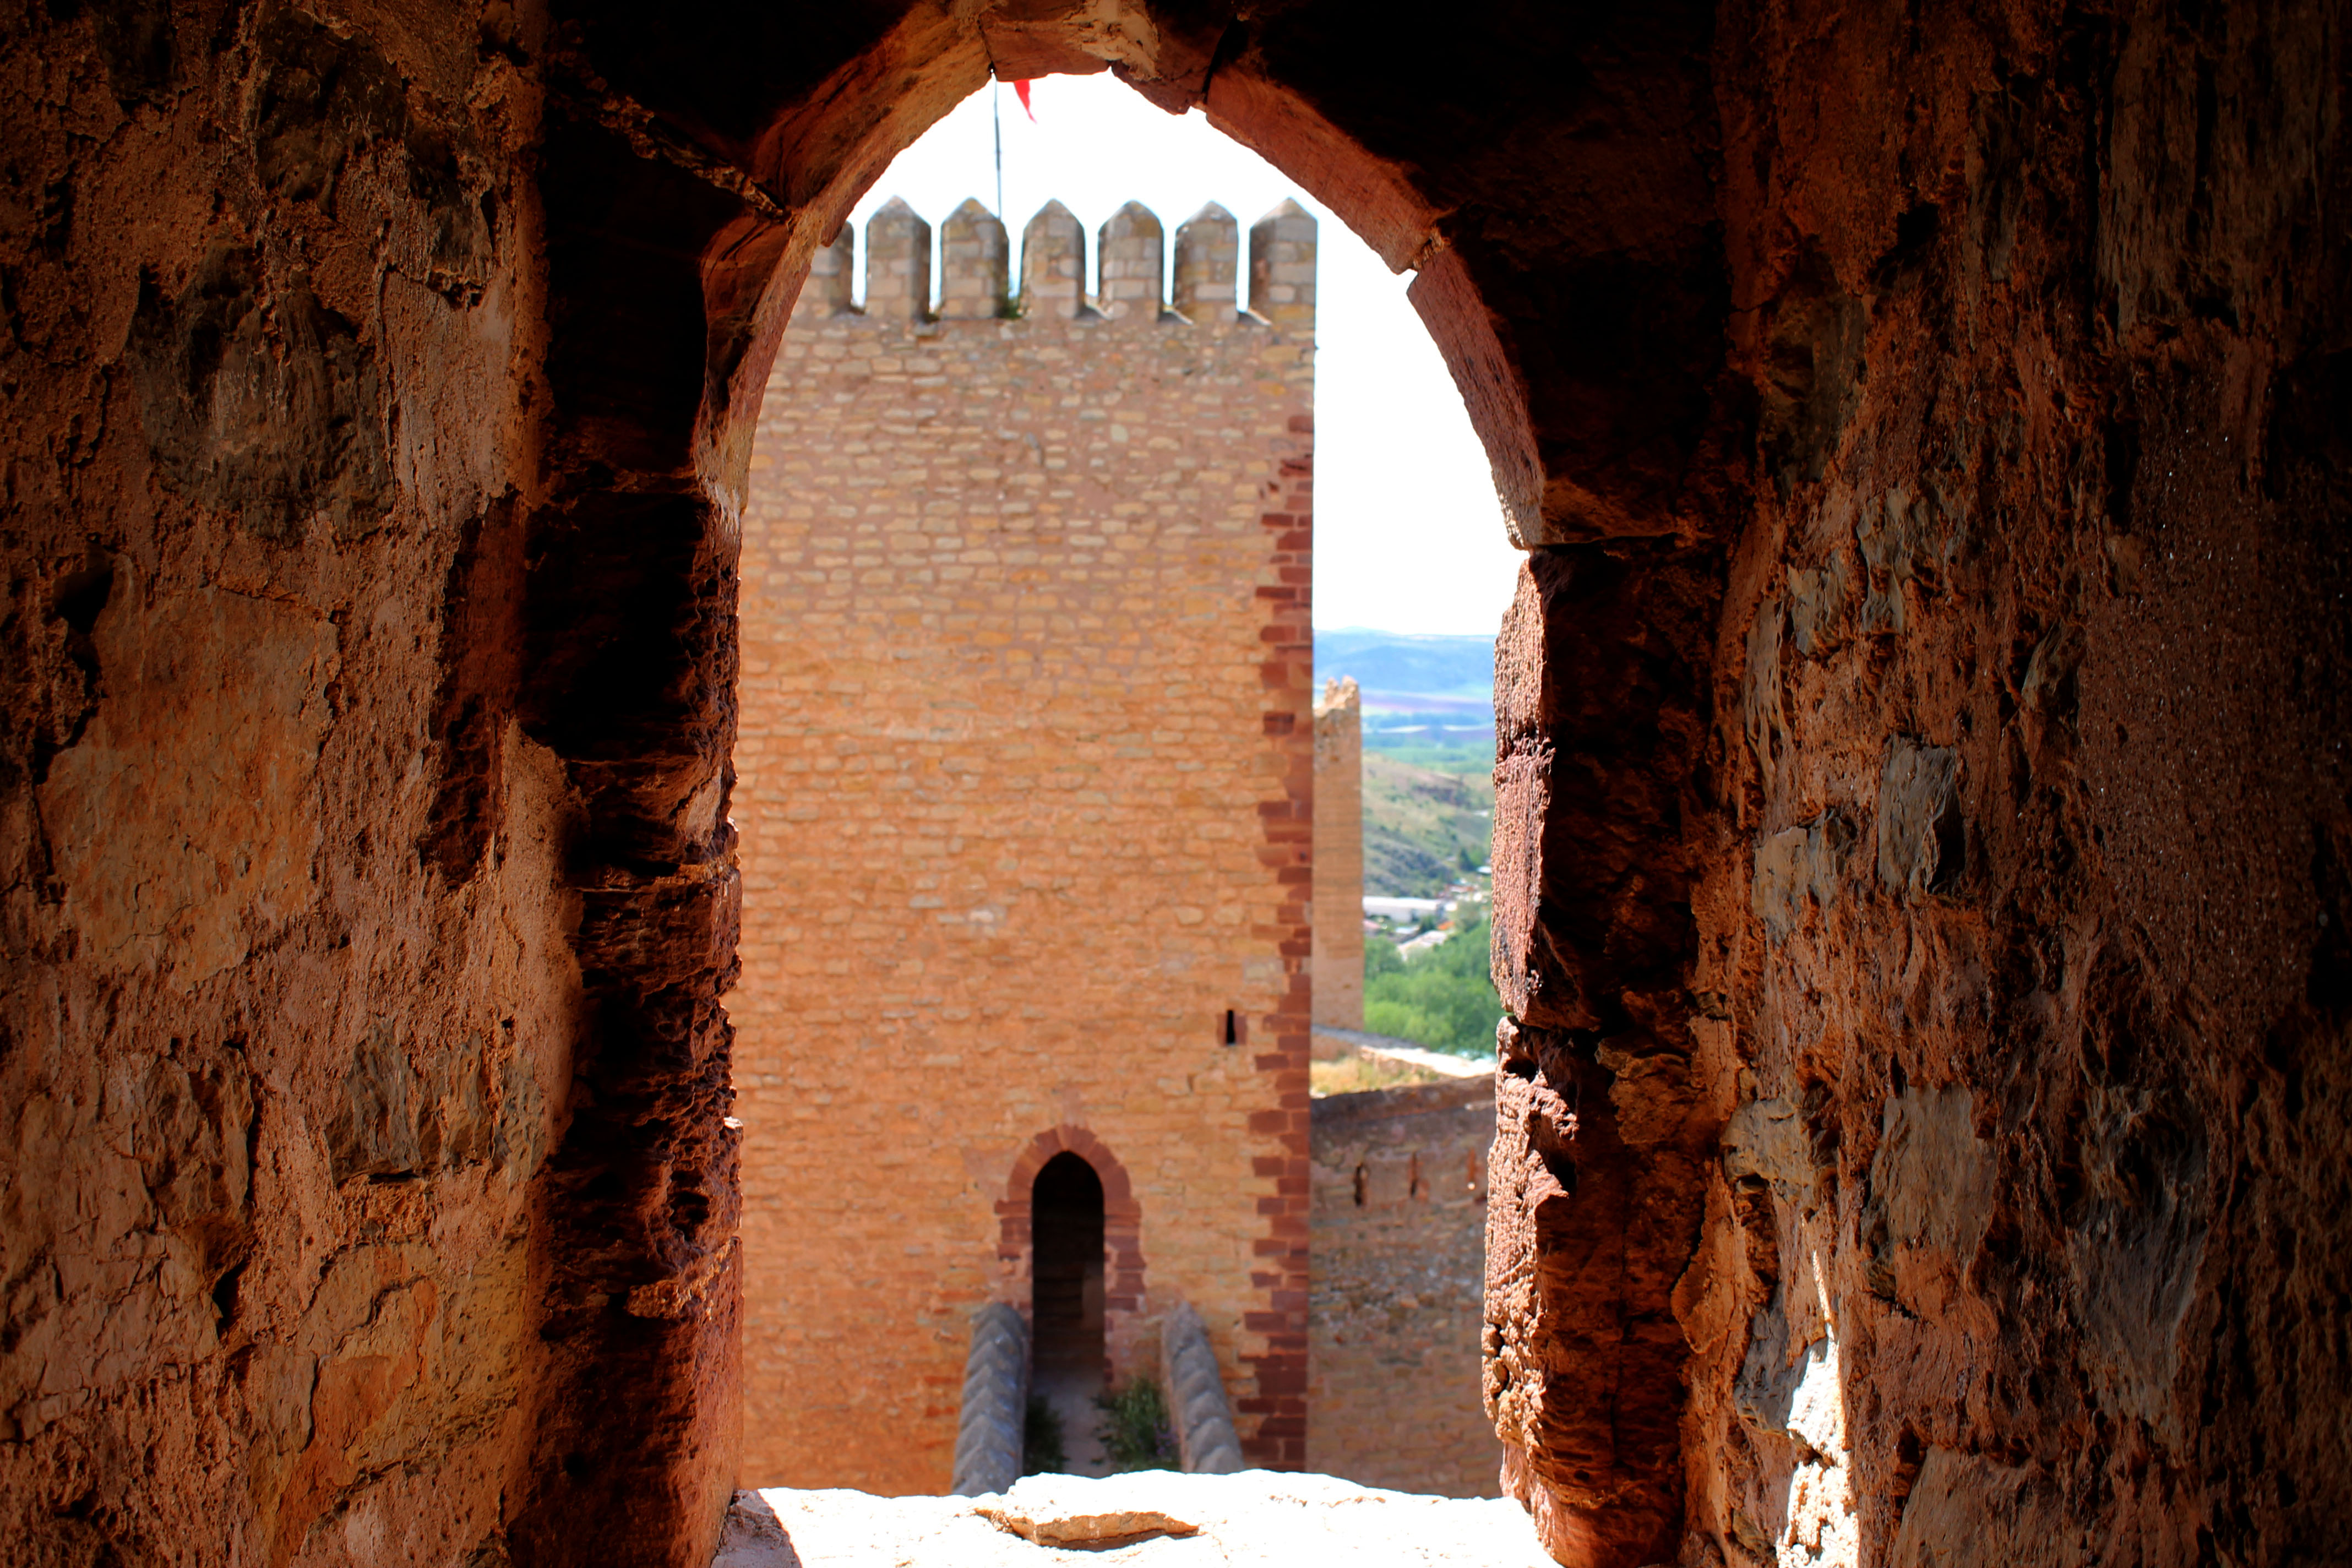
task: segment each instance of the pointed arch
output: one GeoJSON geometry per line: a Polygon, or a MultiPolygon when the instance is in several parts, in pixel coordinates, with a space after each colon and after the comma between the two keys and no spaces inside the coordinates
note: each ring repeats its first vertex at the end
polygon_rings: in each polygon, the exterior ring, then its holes
{"type": "Polygon", "coordinates": [[[1145,1263],[1140,1246],[1140,1210],[1126,1167],[1099,1138],[1086,1128],[1064,1124],[1036,1134],[1015,1160],[995,1209],[999,1223],[998,1268],[993,1297],[1026,1313],[1034,1259],[1033,1191],[1038,1173],[1054,1156],[1066,1152],[1087,1162],[1102,1184],[1104,1198],[1105,1310],[1107,1335],[1116,1314],[1132,1319],[1145,1308],[1145,1263]]]}

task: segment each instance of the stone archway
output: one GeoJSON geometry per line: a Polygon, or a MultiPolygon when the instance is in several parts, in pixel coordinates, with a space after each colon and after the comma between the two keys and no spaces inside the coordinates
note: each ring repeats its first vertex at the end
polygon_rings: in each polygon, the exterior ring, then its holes
{"type": "Polygon", "coordinates": [[[1124,1165],[1102,1141],[1085,1127],[1063,1124],[1036,1135],[1016,1158],[994,1209],[999,1222],[995,1298],[1024,1310],[1028,1307],[1033,1243],[1031,1196],[1039,1173],[1055,1156],[1066,1153],[1085,1162],[1101,1182],[1105,1265],[1103,1301],[1107,1338],[1112,1337],[1110,1321],[1117,1314],[1125,1329],[1146,1310],[1145,1263],[1140,1245],[1141,1211],[1124,1165]]]}
{"type": "Polygon", "coordinates": [[[1109,68],[1166,106],[1199,103],[1408,267],[1531,557],[1501,653],[1496,968],[1508,1005],[1491,1214],[1489,1394],[1548,1545],[1575,1563],[1764,1562],[1787,1541],[1878,1562],[1956,1537],[2011,1557],[2086,1538],[2271,1563],[2311,1555],[2351,1502],[2335,1415],[2352,1397],[2340,1313],[2351,839],[2337,753],[2347,728],[2347,136],[2340,6],[1471,5],[763,6],[216,5],[30,7],[8,39],[5,371],[9,582],[0,709],[1,1077],[12,1121],[0,1531],[64,1560],[210,1552],[211,1559],[707,1563],[734,1476],[735,1179],[726,1016],[737,894],[728,822],[735,514],[759,388],[806,260],[893,152],[987,74],[1109,68]]]}
{"type": "MultiPolygon", "coordinates": [[[[2346,201],[2340,52],[2316,15],[2187,33],[2159,16],[2036,9],[2027,20],[1682,3],[1629,12],[1510,4],[1445,16],[1312,1],[1251,13],[1112,5],[858,14],[813,36],[799,17],[718,5],[679,21],[617,5],[568,13],[551,34],[544,170],[552,476],[536,520],[532,718],[591,799],[589,990],[651,1073],[629,1114],[574,1130],[545,1234],[551,1269],[694,1299],[722,1247],[725,1142],[712,1135],[709,1039],[727,938],[703,802],[723,788],[727,521],[771,351],[808,258],[891,153],[985,75],[1109,68],[1167,106],[1194,104],[1309,188],[1402,268],[1464,394],[1529,566],[1499,648],[1496,973],[1506,1001],[1490,1256],[1488,1397],[1510,1451],[1509,1479],[1563,1561],[1632,1564],[1853,1530],[1856,1551],[1892,1555],[1901,1521],[1999,1498],[2112,1495],[2084,1463],[2008,1462],[2075,1421],[2081,1387],[2114,1428],[2158,1432],[2164,1474],[2210,1474],[2278,1446],[2304,1457],[2294,1498],[2179,1505],[2231,1539],[2287,1542],[2343,1490],[2317,1425],[2271,1414],[2269,1361],[2182,1335],[2192,1303],[2243,1348],[2312,1319],[2286,1277],[2224,1312],[2198,1282],[2261,1244],[2210,1230],[2227,1171],[2280,1217],[2328,1209],[2274,1137],[2211,1126],[2197,1105],[2263,1101],[2291,1129],[2346,1089],[2278,1089],[2274,1064],[2341,1055],[2343,998],[2291,978],[2340,962],[2342,808],[2316,773],[2351,662],[2323,589],[2341,577],[2322,523],[2341,476],[2342,289],[2296,294],[2284,279],[2344,277],[2341,236],[2295,216],[2346,201]],[[2207,589],[2160,571],[2158,529],[2232,566],[2239,637],[2293,696],[2293,722],[2265,726],[2184,660],[2207,589]],[[2229,789],[2208,799],[2145,787],[2129,749],[2155,712],[2170,776],[2195,775],[2209,723],[2234,724],[2229,789]],[[2203,951],[2188,918],[2214,891],[2283,958],[2267,979],[2203,951]],[[1831,1364],[1853,1427],[1791,1434],[1774,1412],[1786,1377],[1831,1364]],[[2248,882],[2200,826],[2243,801],[2286,836],[2248,882]],[[597,643],[623,646],[642,700],[581,728],[597,643]],[[1964,1361],[1990,1404],[1938,1403],[1901,1369],[1964,1361]],[[1930,1225],[1890,1197],[1955,1175],[1975,1209],[1930,1225]],[[2053,1341],[1983,1328],[2054,1290],[2068,1301],[2053,1341]],[[603,1178],[638,1169],[630,1247],[608,1245],[603,1178]],[[2160,1312],[2115,1304],[2140,1254],[2161,1257],[2160,1312]],[[2220,1436],[2192,1439],[2200,1377],[2235,1412],[2220,1436]],[[2294,565],[2266,575],[2238,545],[2266,527],[2294,565]],[[1901,1257],[1972,1302],[1903,1280],[1901,1257]]],[[[581,1433],[611,1363],[699,1398],[726,1353],[718,1316],[698,1330],[589,1324],[551,1358],[543,1431],[581,1433]]],[[[660,1529],[711,1517],[718,1468],[685,1448],[622,1456],[660,1529]]],[[[544,1447],[522,1534],[551,1543],[573,1483],[544,1447]]],[[[2175,1509],[2153,1481],[2134,1500],[2052,1507],[2093,1530],[2175,1509]]],[[[2352,1388],[2341,1348],[2297,1341],[2327,1388],[2352,1388]]]]}
{"type": "MultiPolygon", "coordinates": [[[[637,511],[604,518],[618,495],[660,497],[687,550],[661,588],[678,628],[715,631],[700,572],[726,570],[730,520],[775,346],[811,258],[892,154],[988,76],[1109,69],[1165,107],[1192,105],[1300,181],[1398,267],[1418,271],[1412,295],[1464,393],[1518,542],[1542,552],[1510,635],[1505,803],[1498,812],[1497,954],[1516,1011],[1531,1027],[1609,1027],[1646,1053],[1691,1054],[1670,1003],[1696,942],[1687,919],[1696,826],[1658,806],[1685,791],[1707,734],[1713,619],[1734,494],[1702,460],[1710,442],[1737,441],[1743,411],[1723,384],[1728,295],[1709,174],[1714,110],[1704,64],[1712,16],[1690,5],[1612,22],[1528,12],[1511,47],[1478,28],[1436,34],[1406,16],[1188,21],[1140,10],[989,15],[970,26],[923,12],[877,19],[825,67],[773,70],[794,55],[751,16],[659,25],[620,7],[580,18],[565,58],[593,91],[553,101],[549,205],[556,405],[613,410],[626,388],[627,418],[580,425],[580,549],[643,552],[637,511]],[[1462,163],[1441,189],[1412,162],[1411,84],[1393,66],[1431,47],[1457,50],[1465,72],[1524,71],[1510,139],[1451,142],[1462,163]],[[1575,208],[1529,240],[1528,164],[1510,152],[1534,106],[1568,126],[1543,188],[1575,208]],[[1658,737],[1611,778],[1555,764],[1631,734],[1658,737]],[[1524,64],[1544,51],[1580,61],[1580,86],[1563,100],[1524,64]],[[1566,687],[1640,694],[1629,710],[1561,704],[1566,687]],[[1533,336],[1549,301],[1578,300],[1567,332],[1533,336]],[[658,231],[674,237],[661,248],[615,242],[612,236],[658,231]]],[[[1681,1519],[1680,1357],[1635,1325],[1673,1318],[1668,1294],[1699,1230],[1711,1117],[1689,1098],[1664,1148],[1625,1156],[1647,1194],[1642,1224],[1595,1215],[1625,1258],[1613,1288],[1574,1305],[1575,1332],[1529,1324],[1563,1385],[1615,1387],[1609,1415],[1549,1408],[1537,1420],[1579,1425],[1576,1489],[1606,1492],[1606,1530],[1649,1552],[1681,1519]],[[1596,1313],[1623,1331],[1586,1332],[1596,1313]]],[[[567,593],[543,602],[551,623],[594,612],[567,593]]],[[[564,1515],[560,1472],[541,1467],[547,1520],[564,1515]]],[[[1514,1484],[1534,1495],[1551,1483],[1541,1458],[1514,1484]]],[[[1530,1268],[1542,1249],[1531,1230],[1507,1242],[1530,1268]]],[[[585,1380],[599,1355],[585,1339],[572,1352],[585,1380]]],[[[723,681],[725,643],[701,667],[723,681]]]]}

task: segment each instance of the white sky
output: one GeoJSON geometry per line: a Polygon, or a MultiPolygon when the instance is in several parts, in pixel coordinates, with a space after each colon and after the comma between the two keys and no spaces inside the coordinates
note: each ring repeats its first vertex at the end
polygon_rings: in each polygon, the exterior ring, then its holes
{"type": "Polygon", "coordinates": [[[990,93],[1001,94],[1004,205],[1017,259],[1021,227],[1049,199],[1060,199],[1087,226],[1090,271],[1098,226],[1129,199],[1140,201],[1160,217],[1172,243],[1175,227],[1212,199],[1234,213],[1244,230],[1285,197],[1296,199],[1319,220],[1314,623],[1320,627],[1359,626],[1398,632],[1494,635],[1511,596],[1518,558],[1504,531],[1486,461],[1444,364],[1404,293],[1411,275],[1395,276],[1330,212],[1259,157],[1212,128],[1198,111],[1173,118],[1105,74],[1043,79],[1031,88],[1037,122],[1032,125],[1009,87],[985,89],[961,104],[898,158],[855,210],[862,289],[864,222],[891,196],[901,196],[935,227],[967,196],[997,205],[990,93]]]}

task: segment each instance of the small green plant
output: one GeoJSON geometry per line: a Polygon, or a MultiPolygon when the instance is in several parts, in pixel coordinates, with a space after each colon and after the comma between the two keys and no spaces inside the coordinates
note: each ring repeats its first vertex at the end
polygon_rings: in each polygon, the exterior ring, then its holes
{"type": "Polygon", "coordinates": [[[1024,1428],[1023,1474],[1062,1473],[1067,1469],[1064,1424],[1061,1415],[1042,1397],[1033,1395],[1026,1404],[1024,1428]]]}
{"type": "Polygon", "coordinates": [[[1097,1431],[1115,1471],[1179,1468],[1180,1460],[1165,1400],[1157,1381],[1147,1376],[1137,1376],[1120,1388],[1096,1397],[1094,1403],[1104,1416],[1097,1431]]]}

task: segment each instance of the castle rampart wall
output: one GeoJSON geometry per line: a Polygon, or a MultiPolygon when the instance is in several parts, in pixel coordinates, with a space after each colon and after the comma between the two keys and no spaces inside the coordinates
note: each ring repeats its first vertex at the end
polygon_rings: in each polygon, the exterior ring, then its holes
{"type": "Polygon", "coordinates": [[[866,309],[851,309],[848,234],[820,255],[783,342],[761,418],[743,526],[741,721],[734,806],[746,887],[735,1065],[744,1136],[746,1484],[850,1485],[882,1491],[942,1491],[948,1483],[970,1314],[990,1299],[1028,1308],[1024,1159],[1047,1142],[1108,1150],[1129,1177],[1134,1230],[1113,1264],[1108,1350],[1115,1377],[1152,1369],[1157,1317],[1181,1298],[1199,1310],[1223,1365],[1250,1463],[1297,1468],[1305,1458],[1310,861],[1313,772],[1310,607],[1313,223],[1287,203],[1253,230],[1250,311],[1237,310],[1238,226],[1212,207],[1177,231],[1171,310],[1161,308],[1160,221],[1131,205],[1103,227],[1101,296],[1086,295],[1085,230],[1055,203],[1027,226],[1018,315],[1007,311],[1008,249],[1001,225],[970,202],[942,223],[938,317],[929,314],[929,228],[894,202],[868,227],[866,309]]]}
{"type": "Polygon", "coordinates": [[[1372,1486],[1455,1496],[1497,1496],[1502,1449],[1484,1409],[1480,1391],[1487,1153],[1493,1136],[1493,1082],[1482,1077],[1316,1100],[1312,1121],[1312,1274],[1308,1468],[1372,1486]]]}

